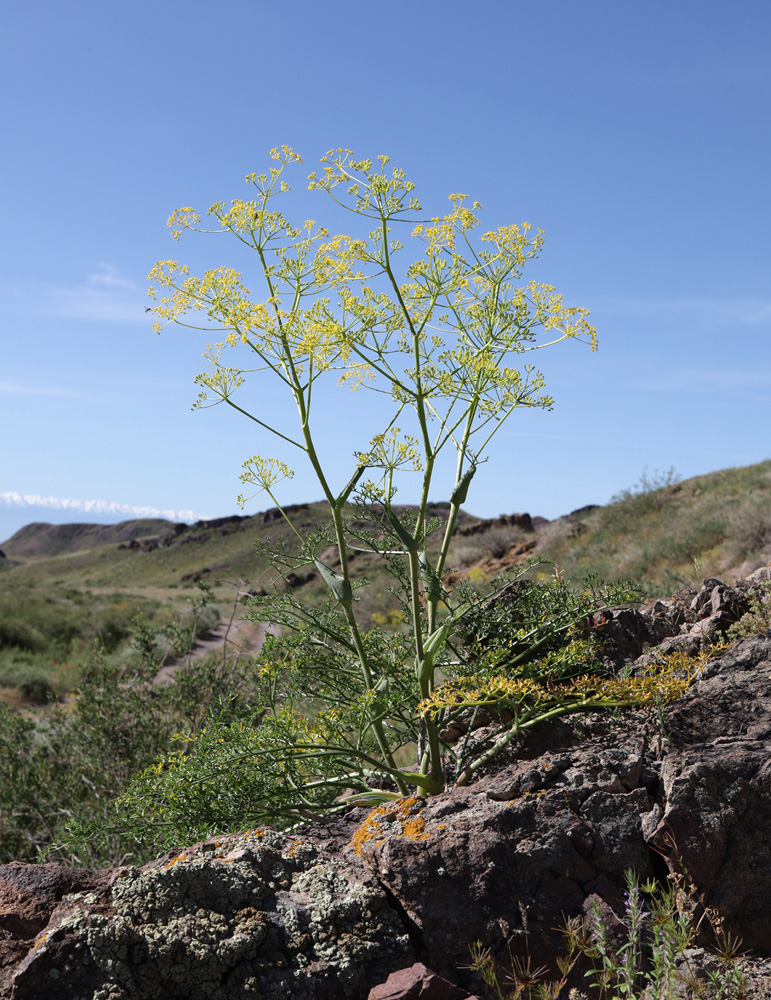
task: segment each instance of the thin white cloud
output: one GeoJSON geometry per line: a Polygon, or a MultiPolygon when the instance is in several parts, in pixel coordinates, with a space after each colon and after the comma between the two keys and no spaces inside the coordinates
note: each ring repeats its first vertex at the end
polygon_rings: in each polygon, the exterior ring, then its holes
{"type": "Polygon", "coordinates": [[[79,395],[71,390],[42,386],[34,386],[0,382],[0,393],[13,394],[18,394],[39,395],[57,397],[74,397],[79,395]]]}
{"type": "Polygon", "coordinates": [[[708,321],[724,324],[738,324],[750,326],[771,324],[771,300],[752,296],[736,296],[667,298],[605,297],[600,296],[592,301],[592,313],[631,314],[637,316],[660,317],[665,316],[675,319],[687,318],[701,322],[708,321]]]}
{"type": "Polygon", "coordinates": [[[147,303],[146,292],[137,283],[123,274],[117,266],[101,261],[95,271],[85,276],[82,282],[72,287],[50,286],[32,286],[23,290],[15,288],[5,301],[4,308],[10,307],[13,311],[23,311],[27,315],[32,311],[42,316],[65,319],[92,320],[107,322],[149,322],[145,310],[147,303]]]}
{"type": "Polygon", "coordinates": [[[98,499],[90,500],[81,500],[31,494],[23,494],[13,491],[0,493],[0,503],[14,507],[34,507],[70,511],[74,514],[83,514],[97,516],[127,515],[136,518],[163,518],[175,521],[188,521],[207,520],[208,518],[189,510],[159,509],[147,506],[136,506],[98,499]]]}
{"type": "Polygon", "coordinates": [[[119,268],[108,263],[101,262],[97,265],[99,269],[96,273],[88,275],[89,282],[93,284],[132,290],[136,290],[137,286],[134,282],[121,276],[119,268]]]}
{"type": "Polygon", "coordinates": [[[47,303],[42,307],[45,313],[56,318],[107,321],[140,321],[145,319],[143,298],[138,294],[128,295],[125,291],[92,287],[84,287],[73,289],[52,289],[47,303]]]}

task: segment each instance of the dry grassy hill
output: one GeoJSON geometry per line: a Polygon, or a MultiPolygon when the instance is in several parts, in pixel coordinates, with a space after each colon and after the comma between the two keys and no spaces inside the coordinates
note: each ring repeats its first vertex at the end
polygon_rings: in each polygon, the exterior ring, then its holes
{"type": "MultiPolygon", "coordinates": [[[[110,526],[29,524],[0,546],[5,557],[0,558],[0,688],[10,689],[54,674],[55,688],[73,680],[59,676],[63,664],[81,663],[95,640],[104,641],[114,656],[124,656],[131,634],[131,620],[138,612],[155,623],[188,613],[200,580],[212,589],[213,617],[230,615],[235,595],[264,588],[291,586],[311,603],[326,599],[326,586],[310,566],[296,567],[286,581],[269,563],[262,546],[274,546],[285,535],[290,554],[296,544],[275,509],[249,517],[229,517],[187,525],[160,520],[138,520],[110,526]]],[[[524,513],[485,521],[466,514],[461,517],[449,558],[458,575],[486,580],[534,555],[545,561],[532,572],[548,577],[558,565],[566,578],[576,582],[593,572],[607,579],[628,578],[642,585],[650,596],[668,596],[679,586],[712,575],[729,581],[771,561],[771,460],[756,465],[724,470],[678,482],[672,474],[643,479],[634,487],[621,491],[608,506],[587,506],[550,522],[524,513]]],[[[373,555],[354,553],[352,569],[370,584],[357,590],[361,620],[388,610],[390,580],[373,555]]],[[[304,535],[320,533],[328,520],[324,503],[309,503],[287,508],[297,529],[304,535]]],[[[447,505],[435,504],[430,512],[440,523],[447,514],[447,505]]],[[[323,558],[334,562],[334,550],[319,546],[323,558]]],[[[348,514],[356,524],[355,509],[348,514]]]]}

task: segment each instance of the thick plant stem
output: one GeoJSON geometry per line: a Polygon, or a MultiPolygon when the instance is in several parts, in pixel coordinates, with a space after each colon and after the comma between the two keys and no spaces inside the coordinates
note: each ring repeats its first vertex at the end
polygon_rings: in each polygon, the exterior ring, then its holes
{"type": "MultiPolygon", "coordinates": [[[[341,574],[350,584],[350,576],[341,507],[331,490],[322,469],[316,452],[309,425],[309,420],[302,387],[298,383],[295,388],[295,395],[302,418],[302,428],[306,451],[331,511],[335,530],[335,534],[341,566],[341,574]]],[[[366,650],[364,646],[360,630],[350,602],[341,604],[358,657],[365,686],[368,691],[373,691],[375,686],[366,650]]],[[[373,718],[371,725],[382,756],[393,776],[401,793],[407,796],[408,788],[395,763],[381,721],[373,718]]]]}
{"type": "MultiPolygon", "coordinates": [[[[416,664],[421,700],[430,696],[434,686],[434,664],[426,664],[426,653],[422,638],[421,609],[419,597],[420,570],[417,549],[409,553],[410,576],[412,596],[413,625],[416,644],[416,664]]],[[[441,747],[435,722],[431,717],[425,717],[425,723],[429,746],[430,773],[433,780],[442,784],[441,747]]],[[[418,762],[422,771],[426,767],[425,756],[418,762]]]]}
{"type": "MultiPolygon", "coordinates": [[[[462,438],[458,446],[458,457],[456,469],[456,482],[460,482],[462,476],[472,429],[478,406],[478,394],[476,394],[469,406],[462,438]]],[[[440,578],[444,569],[450,545],[461,507],[461,502],[450,501],[450,514],[446,526],[441,551],[437,562],[436,571],[440,578]]]]}
{"type": "MultiPolygon", "coordinates": [[[[350,629],[351,635],[360,663],[365,685],[368,691],[374,690],[375,685],[359,627],[354,616],[351,603],[341,605],[350,629]]],[[[393,775],[401,794],[408,795],[408,789],[394,761],[381,721],[374,718],[372,726],[378,745],[385,761],[393,775]]],[[[333,500],[330,504],[334,522],[336,538],[341,565],[342,574],[346,580],[350,580],[341,510],[333,500]]]]}

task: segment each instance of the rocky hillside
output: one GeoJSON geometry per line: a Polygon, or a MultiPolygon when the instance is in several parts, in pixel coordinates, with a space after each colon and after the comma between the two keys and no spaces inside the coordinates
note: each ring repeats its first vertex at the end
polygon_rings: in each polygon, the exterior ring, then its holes
{"type": "MultiPolygon", "coordinates": [[[[32,524],[23,528],[0,546],[5,559],[0,559],[0,568],[6,571],[0,578],[21,583],[44,584],[52,580],[74,587],[177,587],[204,578],[214,585],[221,580],[240,580],[269,584],[275,575],[267,560],[254,546],[274,545],[279,537],[289,534],[278,510],[274,508],[250,517],[232,516],[189,524],[155,520],[128,521],[112,526],[79,524],[67,525],[32,524]]],[[[316,531],[330,520],[324,503],[288,505],[285,509],[299,532],[306,535],[316,531]]],[[[430,505],[429,515],[441,521],[447,516],[448,504],[430,505]]],[[[463,513],[458,520],[461,527],[476,523],[479,519],[463,513]]],[[[365,554],[358,564],[371,568],[371,562],[365,554]]],[[[356,510],[351,509],[348,516],[357,524],[356,510]]],[[[303,582],[315,582],[314,573],[303,582]]],[[[290,534],[289,550],[294,544],[290,534]]]]}
{"type": "MultiPolygon", "coordinates": [[[[751,572],[771,559],[771,460],[751,466],[724,470],[678,482],[672,474],[642,479],[638,485],[622,491],[606,506],[590,504],[552,521],[528,514],[513,514],[486,521],[463,513],[450,558],[462,576],[472,572],[489,577],[535,554],[548,562],[547,575],[556,563],[568,579],[577,580],[592,572],[607,579],[625,577],[643,585],[653,597],[668,594],[678,586],[709,576],[731,579],[751,572]]],[[[29,525],[1,544],[0,585],[10,571],[17,582],[44,584],[53,580],[71,587],[176,587],[190,585],[196,579],[270,582],[274,575],[265,558],[255,552],[255,543],[271,543],[286,530],[276,509],[249,517],[232,516],[189,525],[150,520],[130,521],[117,525],[29,525]]],[[[301,533],[312,532],[327,521],[325,507],[320,502],[287,507],[301,533]]],[[[324,590],[312,573],[294,585],[324,590]]],[[[377,569],[366,556],[359,560],[360,571],[370,574],[377,569]]],[[[441,520],[446,514],[446,504],[434,504],[431,514],[441,520]]]]}
{"type": "Polygon", "coordinates": [[[100,546],[113,546],[143,538],[158,536],[174,530],[177,526],[171,522],[160,519],[140,519],[109,525],[80,523],[57,525],[45,523],[32,523],[19,530],[3,545],[5,556],[17,560],[46,559],[66,553],[78,552],[100,546]]]}
{"type": "Polygon", "coordinates": [[[728,580],[747,575],[771,559],[771,460],[751,466],[723,470],[680,482],[670,473],[650,479],[644,475],[639,484],[621,492],[606,506],[590,504],[550,522],[542,518],[514,515],[461,528],[454,552],[456,562],[464,573],[476,566],[476,571],[491,576],[532,555],[546,559],[548,573],[556,563],[566,578],[576,581],[593,572],[606,579],[627,578],[641,584],[651,596],[660,596],[710,575],[728,580]]]}

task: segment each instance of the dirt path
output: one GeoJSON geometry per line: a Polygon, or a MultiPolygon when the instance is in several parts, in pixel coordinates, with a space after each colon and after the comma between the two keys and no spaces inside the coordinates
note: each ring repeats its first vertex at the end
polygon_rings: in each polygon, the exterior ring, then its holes
{"type": "MultiPolygon", "coordinates": [[[[257,654],[268,634],[276,634],[278,630],[275,625],[238,618],[234,616],[221,619],[217,627],[210,631],[206,639],[198,640],[188,662],[193,663],[202,659],[211,652],[227,651],[236,654],[257,654]]],[[[187,657],[176,657],[167,661],[158,672],[153,684],[160,685],[171,683],[179,666],[188,661],[187,657]]]]}

